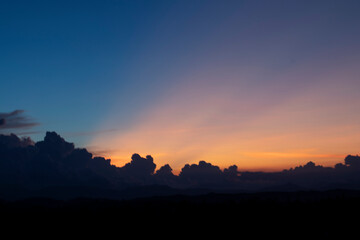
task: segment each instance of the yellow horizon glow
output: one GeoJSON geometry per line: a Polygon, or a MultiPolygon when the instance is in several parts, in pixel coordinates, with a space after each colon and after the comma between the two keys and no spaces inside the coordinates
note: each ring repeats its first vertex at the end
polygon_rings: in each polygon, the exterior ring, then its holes
{"type": "MultiPolygon", "coordinates": [[[[239,163],[242,165],[238,167],[239,171],[253,171],[274,172],[297,167],[306,163],[310,161],[314,162],[318,165],[321,165],[325,167],[333,167],[337,163],[343,163],[344,158],[348,155],[338,154],[313,154],[305,153],[261,152],[245,152],[238,155],[241,156],[246,156],[246,160],[251,160],[253,161],[251,165],[246,164],[246,162],[239,160],[238,165],[239,163]],[[271,163],[267,165],[264,164],[264,160],[271,163]]],[[[118,167],[123,167],[127,163],[131,161],[131,155],[126,154],[122,155],[109,155],[107,158],[111,159],[112,164],[118,167]]],[[[171,164],[163,160],[163,157],[168,157],[164,154],[156,154],[152,156],[156,165],[157,165],[156,170],[165,164],[171,164]],[[159,162],[163,162],[163,165],[159,164],[159,162]]],[[[218,162],[222,162],[220,157],[214,157],[209,160],[202,159],[196,160],[189,162],[184,163],[182,167],[186,164],[197,164],[199,160],[204,160],[210,163],[218,162]]],[[[213,164],[218,166],[222,169],[227,168],[232,165],[237,165],[236,163],[228,165],[221,165],[213,164]]],[[[176,175],[180,174],[181,168],[173,169],[173,173],[176,175]]],[[[144,157],[149,154],[140,154],[144,157]]]]}
{"type": "Polygon", "coordinates": [[[305,164],[310,161],[322,166],[333,166],[337,163],[342,163],[347,154],[358,154],[360,144],[360,118],[359,105],[348,97],[340,95],[348,91],[355,91],[349,86],[326,86],[314,84],[311,88],[307,88],[303,91],[297,91],[289,93],[267,86],[260,90],[239,86],[235,89],[231,81],[220,85],[208,84],[200,81],[187,83],[169,91],[163,99],[146,111],[139,113],[138,117],[125,130],[110,134],[98,134],[89,145],[104,149],[111,149],[106,157],[111,158],[113,164],[121,167],[129,162],[132,154],[137,153],[143,156],[152,155],[158,168],[168,163],[177,174],[185,164],[193,164],[203,160],[223,168],[236,164],[240,170],[278,171],[305,164]]]}

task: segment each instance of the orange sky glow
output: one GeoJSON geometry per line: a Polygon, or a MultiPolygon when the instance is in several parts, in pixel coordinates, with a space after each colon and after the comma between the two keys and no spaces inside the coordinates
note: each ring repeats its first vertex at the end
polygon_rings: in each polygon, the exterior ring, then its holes
{"type": "MultiPolygon", "coordinates": [[[[356,154],[360,145],[360,119],[359,104],[354,101],[355,89],[351,89],[351,84],[337,84],[329,80],[329,76],[317,76],[313,78],[326,78],[327,82],[315,81],[310,87],[306,86],[290,91],[283,87],[264,84],[263,88],[252,88],[248,81],[243,80],[238,84],[234,84],[236,77],[225,79],[219,82],[214,81],[208,85],[217,76],[196,76],[171,89],[151,107],[142,112],[125,128],[105,134],[97,134],[89,145],[104,152],[103,156],[111,158],[114,165],[122,166],[129,161],[133,152],[142,155],[152,155],[158,168],[165,164],[170,164],[176,174],[186,164],[196,163],[201,159],[223,168],[236,164],[240,170],[249,170],[274,171],[301,165],[309,161],[325,166],[331,166],[342,161],[347,154],[356,154]]],[[[332,78],[338,77],[330,72],[332,78]]],[[[352,82],[350,76],[347,82],[352,82]]]]}

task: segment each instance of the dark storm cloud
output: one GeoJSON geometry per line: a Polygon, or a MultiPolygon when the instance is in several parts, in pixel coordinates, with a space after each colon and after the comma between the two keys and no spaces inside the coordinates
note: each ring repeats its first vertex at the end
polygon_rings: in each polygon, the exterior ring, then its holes
{"type": "Polygon", "coordinates": [[[0,113],[0,129],[25,129],[33,127],[38,125],[40,124],[34,121],[24,114],[25,110],[16,110],[9,113],[0,113]]]}

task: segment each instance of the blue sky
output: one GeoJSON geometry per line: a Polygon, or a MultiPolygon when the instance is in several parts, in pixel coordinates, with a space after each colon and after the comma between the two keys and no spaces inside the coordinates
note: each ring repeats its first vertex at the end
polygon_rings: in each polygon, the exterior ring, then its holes
{"type": "MultiPolygon", "coordinates": [[[[143,129],[147,122],[165,122],[161,125],[166,129],[180,125],[192,128],[187,121],[198,113],[203,119],[196,124],[204,125],[217,123],[217,127],[229,125],[229,120],[239,122],[240,108],[244,116],[262,116],[263,112],[296,99],[313,99],[306,109],[323,109],[327,105],[341,105],[319,115],[308,123],[314,128],[316,122],[325,119],[330,121],[323,123],[330,129],[341,121],[343,126],[351,125],[348,119],[359,120],[359,115],[353,113],[359,109],[349,96],[358,92],[360,85],[358,65],[360,57],[359,1],[230,1],[175,1],[0,1],[0,81],[0,112],[9,112],[20,109],[40,124],[31,130],[39,133],[30,135],[36,140],[41,139],[47,130],[56,131],[79,146],[94,146],[101,145],[96,139],[114,139],[114,135],[138,136],[139,129],[143,129]],[[170,113],[174,107],[184,114],[172,113],[173,119],[162,118],[170,113]],[[344,120],[335,120],[328,117],[342,114],[344,120]],[[216,117],[207,117],[210,111],[216,112],[216,117]],[[203,105],[201,101],[210,102],[214,105],[203,105]],[[241,107],[243,102],[248,102],[247,107],[241,107]],[[170,109],[163,113],[158,109],[170,109]],[[226,103],[216,104],[226,99],[226,103]]],[[[294,103],[275,114],[288,116],[290,109],[300,107],[294,103]]],[[[189,136],[177,147],[197,145],[192,140],[195,136],[189,136]]],[[[178,159],[203,157],[188,153],[178,159]]],[[[138,143],[140,151],[147,149],[148,143],[138,143]]],[[[170,149],[159,149],[168,157],[170,149]]],[[[151,141],[167,137],[154,135],[151,141]]],[[[242,127],[235,124],[232,130],[236,132],[242,127]]],[[[154,124],[147,127],[154,129],[160,127],[154,124]]],[[[264,124],[263,131],[272,130],[264,124]]],[[[107,151],[106,147],[102,146],[98,148],[107,151]]],[[[131,146],[127,151],[135,151],[131,146]]],[[[173,136],[166,141],[171,143],[173,136]]],[[[309,116],[307,111],[302,117],[309,116]]]]}

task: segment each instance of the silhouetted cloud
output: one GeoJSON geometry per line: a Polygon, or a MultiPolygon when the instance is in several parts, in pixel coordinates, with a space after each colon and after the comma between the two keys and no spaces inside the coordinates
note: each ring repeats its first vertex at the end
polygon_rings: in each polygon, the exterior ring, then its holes
{"type": "Polygon", "coordinates": [[[24,129],[33,127],[39,124],[28,117],[24,115],[24,110],[16,110],[9,113],[0,113],[0,129],[24,129]]]}
{"type": "Polygon", "coordinates": [[[29,137],[21,138],[20,138],[14,134],[6,135],[1,135],[0,133],[0,147],[3,149],[8,149],[21,148],[29,146],[33,146],[35,144],[29,137]]]}
{"type": "Polygon", "coordinates": [[[230,181],[237,181],[238,178],[240,173],[239,174],[238,167],[235,165],[233,165],[229,167],[224,169],[223,173],[226,179],[230,181]]]}
{"type": "Polygon", "coordinates": [[[174,174],[172,173],[172,169],[169,164],[167,164],[163,166],[158,170],[157,169],[156,174],[159,176],[173,176],[174,174]]]}
{"type": "Polygon", "coordinates": [[[75,144],[66,142],[65,140],[56,133],[54,132],[47,132],[45,137],[43,141],[36,142],[36,146],[42,154],[47,154],[52,157],[55,158],[63,158],[70,154],[74,149],[74,145],[75,144]]]}
{"type": "Polygon", "coordinates": [[[179,176],[188,183],[192,185],[205,186],[222,183],[223,179],[222,172],[218,166],[215,166],[210,163],[208,163],[204,161],[201,161],[197,164],[193,164],[191,165],[187,164],[183,167],[179,176]]]}
{"type": "Polygon", "coordinates": [[[125,178],[130,180],[133,182],[138,183],[142,183],[149,182],[151,177],[154,173],[156,166],[157,165],[153,162],[153,158],[149,155],[146,156],[146,158],[141,157],[140,155],[136,153],[132,155],[131,159],[132,159],[130,163],[128,163],[120,169],[120,173],[125,176],[125,178]]]}
{"type": "Polygon", "coordinates": [[[155,173],[156,165],[150,155],[143,157],[136,153],[132,155],[131,160],[122,167],[118,167],[111,164],[111,160],[100,157],[95,157],[87,149],[75,147],[73,143],[68,142],[55,132],[47,132],[43,140],[35,143],[29,138],[20,138],[14,134],[6,135],[0,135],[0,189],[5,185],[14,185],[28,189],[36,189],[54,186],[92,186],[121,189],[127,186],[160,184],[178,188],[236,189],[255,191],[267,191],[271,190],[286,191],[304,189],[322,190],[336,188],[360,189],[360,157],[350,155],[345,158],[343,163],[338,163],[333,167],[324,167],[311,161],[303,165],[277,172],[254,172],[242,171],[235,165],[222,169],[205,161],[200,161],[196,164],[185,164],[178,176],[173,174],[171,166],[167,164],[160,167],[155,173]]]}
{"type": "Polygon", "coordinates": [[[93,161],[91,153],[88,153],[86,149],[76,149],[73,143],[69,143],[54,132],[47,132],[44,140],[34,144],[29,138],[20,139],[16,135],[12,134],[8,136],[4,135],[0,135],[0,177],[2,184],[13,184],[32,189],[35,188],[50,186],[89,185],[87,186],[100,185],[106,186],[110,184],[111,179],[96,172],[96,168],[92,167],[93,161]]]}
{"type": "Polygon", "coordinates": [[[172,169],[169,164],[165,164],[164,166],[160,167],[161,168],[157,170],[154,176],[155,176],[155,181],[157,184],[173,186],[174,187],[178,187],[179,185],[179,181],[177,176],[173,174],[172,169]]]}
{"type": "Polygon", "coordinates": [[[349,155],[345,158],[344,163],[345,161],[345,165],[349,166],[349,167],[354,169],[355,167],[356,169],[360,168],[360,157],[358,156],[353,156],[349,155]]]}

